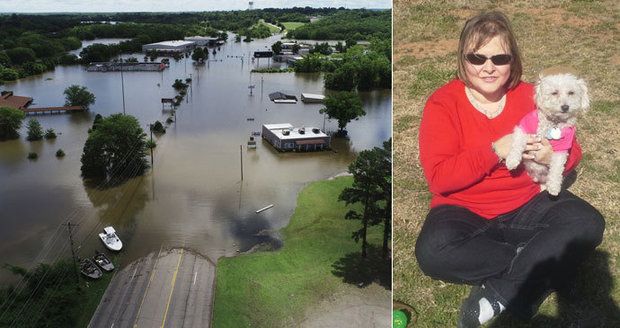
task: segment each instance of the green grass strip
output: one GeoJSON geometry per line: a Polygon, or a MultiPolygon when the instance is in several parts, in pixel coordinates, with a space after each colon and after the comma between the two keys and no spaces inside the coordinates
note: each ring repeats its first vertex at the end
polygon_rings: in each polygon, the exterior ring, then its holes
{"type": "MultiPolygon", "coordinates": [[[[213,319],[213,327],[270,327],[297,326],[304,318],[305,309],[320,300],[336,293],[345,286],[341,278],[334,275],[332,266],[341,259],[354,253],[360,254],[361,245],[351,240],[351,232],[359,228],[361,222],[344,220],[347,209],[343,202],[337,201],[339,195],[344,188],[352,184],[351,176],[332,180],[315,182],[306,187],[298,196],[297,207],[289,225],[283,231],[284,246],[279,251],[253,253],[230,258],[223,258],[218,261],[215,299],[213,319]]],[[[369,243],[381,247],[381,226],[376,226],[369,230],[369,243]]]]}
{"type": "Polygon", "coordinates": [[[296,29],[306,24],[307,23],[297,22],[283,22],[282,25],[284,25],[285,29],[289,31],[295,30],[296,29]]]}

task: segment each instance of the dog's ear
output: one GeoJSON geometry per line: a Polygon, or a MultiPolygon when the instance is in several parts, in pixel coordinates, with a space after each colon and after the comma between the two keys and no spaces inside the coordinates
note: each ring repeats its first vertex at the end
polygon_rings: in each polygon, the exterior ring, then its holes
{"type": "Polygon", "coordinates": [[[581,107],[584,112],[588,110],[590,106],[589,92],[588,89],[586,82],[582,79],[578,79],[577,82],[578,87],[580,88],[582,92],[581,101],[581,107]]]}
{"type": "Polygon", "coordinates": [[[536,82],[534,90],[534,100],[536,104],[542,104],[543,99],[542,98],[542,81],[543,77],[541,75],[538,80],[536,82]]]}

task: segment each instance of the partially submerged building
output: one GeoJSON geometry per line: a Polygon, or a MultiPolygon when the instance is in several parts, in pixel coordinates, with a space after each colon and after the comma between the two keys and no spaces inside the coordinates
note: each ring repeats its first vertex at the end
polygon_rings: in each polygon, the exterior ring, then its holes
{"type": "Polygon", "coordinates": [[[289,123],[283,123],[279,124],[266,124],[262,126],[262,137],[275,147],[278,151],[316,151],[329,149],[330,145],[331,137],[319,129],[314,127],[294,127],[289,123]]]}
{"type": "Polygon", "coordinates": [[[325,99],[325,96],[320,94],[302,93],[301,96],[301,101],[305,103],[323,103],[325,99]]]}
{"type": "Polygon", "coordinates": [[[25,109],[33,102],[33,98],[29,97],[19,96],[15,96],[12,91],[2,91],[0,94],[0,107],[7,107],[17,109],[25,109]]]}
{"type": "Polygon", "coordinates": [[[187,37],[184,37],[184,41],[187,41],[194,42],[196,46],[202,46],[200,47],[209,46],[214,46],[218,44],[218,38],[216,37],[200,36],[191,36],[187,37]]]}
{"type": "Polygon", "coordinates": [[[152,50],[159,52],[190,52],[196,47],[196,43],[192,41],[180,40],[174,40],[170,41],[165,41],[154,43],[146,44],[142,46],[142,51],[144,52],[152,50]]]}
{"type": "Polygon", "coordinates": [[[95,63],[90,63],[86,70],[89,72],[104,72],[127,71],[160,71],[164,70],[167,66],[163,63],[153,63],[131,62],[93,62],[95,63]]]}
{"type": "Polygon", "coordinates": [[[297,98],[295,95],[282,92],[274,92],[270,94],[269,95],[270,100],[274,102],[275,103],[295,103],[297,102],[297,98]]]}

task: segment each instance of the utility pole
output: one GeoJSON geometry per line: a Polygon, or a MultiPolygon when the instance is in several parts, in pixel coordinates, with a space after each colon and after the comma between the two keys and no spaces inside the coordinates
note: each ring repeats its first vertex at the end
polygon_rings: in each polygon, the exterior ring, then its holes
{"type": "Polygon", "coordinates": [[[153,124],[149,124],[150,136],[150,141],[151,143],[149,148],[150,148],[151,166],[152,168],[153,166],[153,131],[153,124]]]}
{"type": "Polygon", "coordinates": [[[241,180],[243,180],[243,160],[242,149],[242,145],[240,145],[240,153],[241,169],[241,180]]]}
{"type": "Polygon", "coordinates": [[[127,114],[126,113],[125,108],[125,103],[124,86],[123,67],[123,61],[122,56],[119,60],[120,64],[121,79],[122,87],[122,97],[123,111],[123,115],[127,114]]]}
{"type": "Polygon", "coordinates": [[[76,277],[76,283],[80,284],[79,283],[79,275],[76,257],[75,253],[73,240],[72,235],[72,226],[77,226],[72,224],[70,221],[67,223],[62,225],[66,225],[68,227],[70,242],[71,249],[74,266],[76,277]]]}

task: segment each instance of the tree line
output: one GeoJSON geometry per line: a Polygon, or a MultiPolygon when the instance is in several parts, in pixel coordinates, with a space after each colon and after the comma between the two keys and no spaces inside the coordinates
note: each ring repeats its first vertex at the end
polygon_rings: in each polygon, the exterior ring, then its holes
{"type": "Polygon", "coordinates": [[[287,37],[297,39],[326,40],[345,40],[349,39],[358,40],[369,40],[372,38],[391,39],[391,10],[375,10],[357,9],[355,10],[348,10],[338,11],[311,24],[307,24],[287,33],[287,37]]]}
{"type": "MultiPolygon", "coordinates": [[[[391,39],[381,39],[373,38],[368,48],[357,45],[350,46],[340,45],[342,53],[326,56],[325,53],[330,54],[332,50],[313,52],[292,64],[296,72],[326,72],[324,83],[326,89],[345,91],[350,91],[354,90],[363,91],[382,88],[391,89],[391,39]]],[[[315,46],[315,48],[330,48],[326,43],[315,46]]]]}
{"type": "Polygon", "coordinates": [[[0,81],[10,81],[51,70],[57,65],[78,63],[78,57],[67,53],[80,48],[83,40],[92,40],[98,38],[123,38],[132,39],[116,45],[86,47],[79,62],[85,63],[108,60],[121,53],[139,52],[143,44],[168,40],[181,39],[185,36],[196,35],[222,36],[221,31],[231,31],[245,37],[244,41],[250,41],[254,38],[265,38],[272,34],[266,26],[256,23],[260,20],[282,27],[282,22],[292,21],[309,22],[312,15],[324,18],[295,31],[293,37],[322,39],[327,38],[367,40],[374,36],[386,39],[390,38],[390,11],[350,10],[342,8],[314,8],[306,7],[302,8],[186,13],[133,13],[99,14],[13,15],[0,16],[0,81]],[[115,21],[115,24],[91,23],[115,21]]]}

